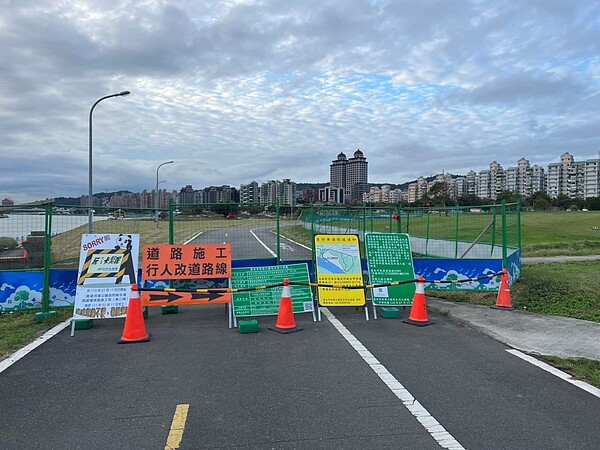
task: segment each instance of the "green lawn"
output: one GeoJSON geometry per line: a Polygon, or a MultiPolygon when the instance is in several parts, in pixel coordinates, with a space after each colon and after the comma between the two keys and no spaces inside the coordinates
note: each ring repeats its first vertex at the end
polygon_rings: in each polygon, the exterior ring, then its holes
{"type": "Polygon", "coordinates": [[[523,212],[521,217],[522,229],[523,256],[586,255],[600,254],[600,229],[594,229],[594,227],[600,228],[600,211],[568,211],[564,212],[523,212]]]}
{"type": "Polygon", "coordinates": [[[0,313],[0,361],[9,355],[33,340],[54,326],[72,317],[73,313],[71,308],[63,308],[57,310],[55,316],[42,323],[36,322],[35,317],[36,311],[27,311],[8,313],[0,313]]]}

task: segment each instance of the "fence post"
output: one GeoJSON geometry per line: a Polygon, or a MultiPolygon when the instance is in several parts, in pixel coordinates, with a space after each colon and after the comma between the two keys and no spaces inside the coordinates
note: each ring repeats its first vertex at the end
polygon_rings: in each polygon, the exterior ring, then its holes
{"type": "Polygon", "coordinates": [[[278,197],[276,200],[276,234],[277,252],[276,263],[278,266],[281,262],[280,247],[281,238],[280,237],[280,201],[278,197]]]}
{"type": "Polygon", "coordinates": [[[314,239],[314,228],[315,216],[314,205],[311,199],[310,208],[310,215],[309,213],[311,229],[311,246],[312,254],[314,255],[315,250],[314,239]]]}
{"type": "Polygon", "coordinates": [[[44,322],[51,318],[56,316],[56,311],[49,311],[50,301],[49,289],[50,285],[50,275],[51,253],[51,245],[52,229],[51,225],[52,219],[52,204],[46,204],[45,211],[44,249],[44,265],[43,276],[42,297],[41,301],[42,305],[42,311],[35,314],[35,318],[36,322],[44,322]]]}
{"type": "Polygon", "coordinates": [[[428,256],[428,246],[430,227],[430,213],[431,211],[429,207],[426,212],[427,216],[426,227],[426,239],[425,252],[425,256],[428,256]]]}
{"type": "Polygon", "coordinates": [[[491,244],[491,248],[490,257],[492,257],[494,252],[495,245],[496,231],[496,215],[497,205],[493,205],[492,214],[492,229],[491,244]]]}
{"type": "Polygon", "coordinates": [[[174,243],[174,202],[172,198],[169,198],[169,244],[173,245],[174,243]]]}
{"type": "Polygon", "coordinates": [[[506,200],[503,199],[502,202],[502,260],[503,268],[508,269],[507,260],[507,241],[506,218],[506,200]]]}
{"type": "Polygon", "coordinates": [[[456,219],[456,221],[455,228],[456,226],[455,233],[455,259],[459,258],[458,257],[458,250],[459,230],[459,208],[457,203],[455,211],[456,219]]]}
{"type": "Polygon", "coordinates": [[[398,216],[396,231],[397,233],[401,233],[402,229],[401,224],[402,218],[401,209],[402,209],[399,203],[398,203],[396,207],[396,213],[398,216]]]}
{"type": "Polygon", "coordinates": [[[517,217],[517,242],[518,248],[522,253],[522,248],[521,221],[521,198],[517,199],[517,211],[516,209],[517,217]]]}
{"type": "Polygon", "coordinates": [[[45,228],[44,251],[44,267],[43,280],[44,278],[42,293],[42,308],[43,312],[48,312],[49,308],[49,292],[50,276],[51,254],[51,241],[52,235],[51,231],[52,213],[52,204],[47,204],[45,208],[45,228]]]}

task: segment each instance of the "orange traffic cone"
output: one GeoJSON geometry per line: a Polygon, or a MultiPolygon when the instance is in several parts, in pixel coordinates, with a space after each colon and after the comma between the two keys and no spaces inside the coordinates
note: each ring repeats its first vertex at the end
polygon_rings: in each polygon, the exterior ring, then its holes
{"type": "Polygon", "coordinates": [[[294,316],[289,283],[289,279],[285,278],[284,281],[276,325],[273,327],[269,327],[269,330],[275,331],[282,334],[286,334],[302,330],[301,327],[296,326],[294,316]]]}
{"type": "Polygon", "coordinates": [[[146,331],[142,309],[141,305],[140,296],[137,283],[131,286],[132,290],[130,300],[128,306],[122,338],[117,342],[120,344],[129,343],[146,342],[150,340],[150,335],[146,331]]]}
{"type": "Polygon", "coordinates": [[[419,276],[410,314],[408,319],[402,321],[406,323],[418,326],[425,326],[434,324],[434,322],[428,320],[425,295],[424,290],[424,280],[422,276],[419,276]]]}
{"type": "Polygon", "coordinates": [[[508,272],[506,268],[503,268],[501,278],[501,283],[498,291],[497,302],[495,306],[492,306],[492,308],[496,309],[511,310],[516,309],[512,307],[511,302],[510,289],[508,272]]]}

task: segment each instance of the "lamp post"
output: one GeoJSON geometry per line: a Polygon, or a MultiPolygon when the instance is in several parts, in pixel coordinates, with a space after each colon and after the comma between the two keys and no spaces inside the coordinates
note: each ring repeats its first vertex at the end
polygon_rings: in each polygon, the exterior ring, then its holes
{"type": "Polygon", "coordinates": [[[172,160],[170,161],[164,162],[158,165],[157,169],[156,170],[156,179],[155,200],[155,218],[156,226],[158,229],[159,225],[159,216],[158,212],[159,206],[159,194],[158,190],[159,182],[159,170],[162,166],[173,163],[174,161],[172,160]]]}
{"type": "Polygon", "coordinates": [[[91,235],[93,232],[93,191],[92,176],[93,172],[92,167],[92,115],[95,107],[102,101],[109,98],[121,96],[126,96],[130,94],[130,91],[122,91],[122,92],[109,95],[101,98],[96,101],[93,105],[90,110],[89,117],[89,159],[88,182],[88,231],[91,235]]]}

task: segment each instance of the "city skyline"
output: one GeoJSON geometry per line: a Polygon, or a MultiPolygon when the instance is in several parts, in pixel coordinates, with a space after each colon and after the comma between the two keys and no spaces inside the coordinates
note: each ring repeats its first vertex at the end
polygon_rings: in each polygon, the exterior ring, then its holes
{"type": "Polygon", "coordinates": [[[565,2],[470,0],[404,0],[341,0],[287,3],[273,0],[254,2],[244,0],[195,2],[190,0],[99,1],[51,2],[33,0],[7,3],[0,14],[0,41],[4,54],[0,83],[0,195],[21,203],[47,197],[78,196],[87,191],[89,114],[97,99],[127,90],[132,95],[107,99],[96,107],[93,118],[94,191],[153,190],[158,165],[172,159],[174,163],[161,169],[162,187],[173,190],[183,183],[208,186],[274,179],[327,180],[330,155],[362,149],[369,157],[370,182],[404,184],[419,174],[460,173],[467,167],[485,171],[491,159],[514,162],[525,155],[533,165],[545,165],[567,150],[581,160],[595,158],[600,147],[600,132],[596,122],[600,112],[600,3],[581,0],[565,2]]]}
{"type": "MultiPolygon", "coordinates": [[[[230,184],[207,186],[194,189],[191,184],[172,190],[159,189],[159,203],[163,208],[168,202],[168,198],[173,198],[178,203],[242,203],[273,202],[279,195],[286,204],[294,199],[328,203],[341,203],[348,200],[352,203],[371,202],[382,195],[379,189],[388,186],[385,190],[388,203],[401,201],[411,203],[421,198],[436,182],[448,182],[452,188],[454,197],[473,194],[481,198],[493,199],[504,190],[526,197],[539,192],[543,192],[554,198],[562,194],[575,198],[585,199],[600,196],[600,157],[581,161],[566,151],[560,158],[544,167],[530,164],[528,159],[523,157],[513,166],[506,167],[494,160],[489,163],[489,168],[476,172],[470,169],[464,174],[441,173],[427,176],[421,175],[406,183],[368,183],[368,162],[363,152],[358,149],[349,160],[342,151],[330,164],[330,181],[301,182],[288,179],[267,181],[259,183],[255,180],[236,186],[230,184]],[[354,179],[346,185],[346,173],[351,173],[354,179]],[[307,185],[307,191],[298,190],[296,185],[307,185]],[[346,189],[353,191],[353,197],[346,198],[346,189]],[[389,189],[390,186],[405,186],[405,189],[389,189]],[[353,183],[358,183],[357,190],[352,187],[353,183]],[[350,169],[345,168],[350,161],[350,169]]],[[[150,207],[154,204],[154,190],[144,190],[140,192],[123,191],[117,192],[96,192],[95,196],[110,200],[111,206],[150,207]],[[105,194],[120,194],[108,198],[105,194]]],[[[77,196],[82,205],[87,204],[87,195],[77,196]]],[[[95,204],[102,205],[100,198],[95,198],[95,204]]]]}

